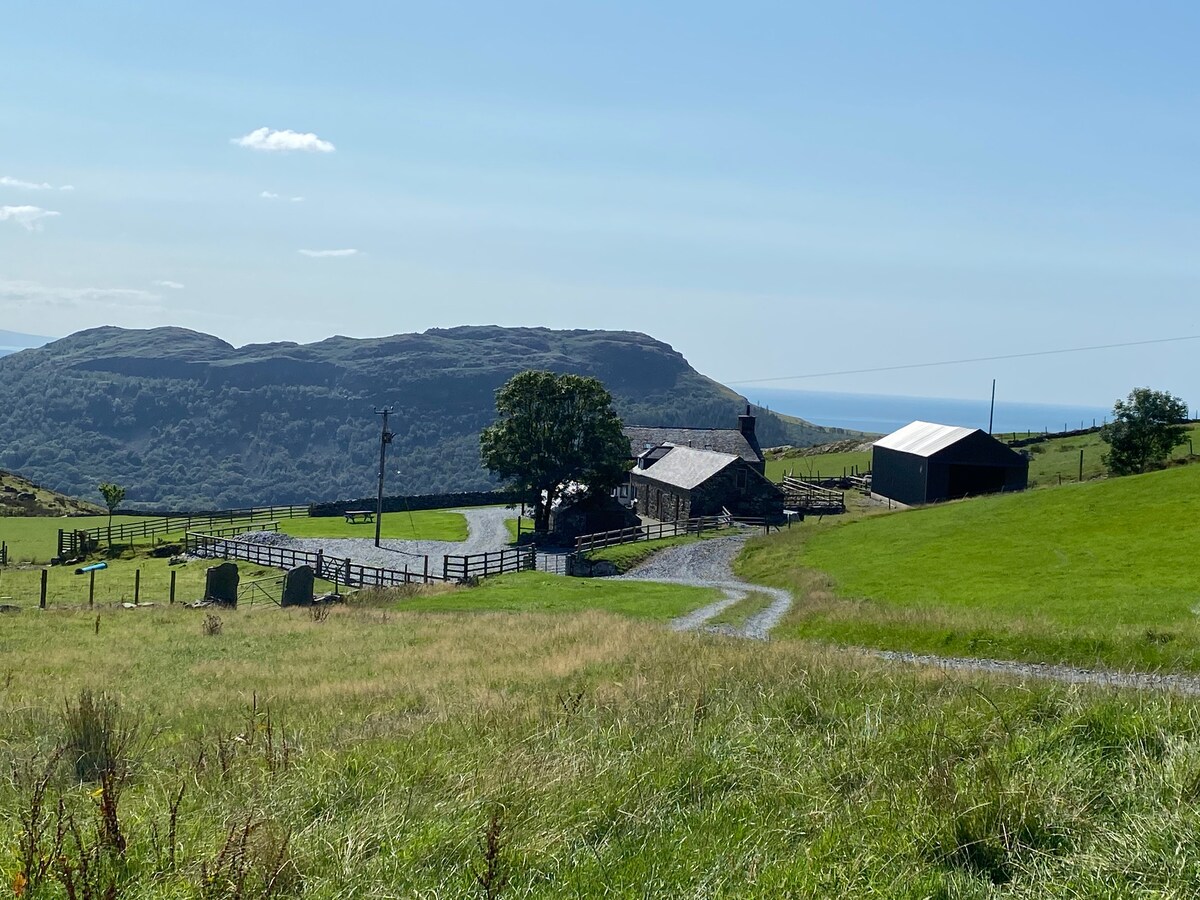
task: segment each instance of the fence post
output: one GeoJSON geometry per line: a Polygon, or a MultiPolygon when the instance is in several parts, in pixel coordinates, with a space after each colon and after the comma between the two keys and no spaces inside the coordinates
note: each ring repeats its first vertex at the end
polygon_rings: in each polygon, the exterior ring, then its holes
{"type": "Polygon", "coordinates": [[[41,572],[40,587],[40,592],[39,609],[46,609],[48,573],[48,570],[43,568],[41,572]]]}
{"type": "Polygon", "coordinates": [[[135,569],[134,603],[136,605],[138,605],[140,601],[140,591],[141,569],[135,569]]]}
{"type": "Polygon", "coordinates": [[[444,555],[443,558],[443,580],[449,581],[449,557],[444,555]]]}
{"type": "Polygon", "coordinates": [[[345,561],[345,578],[344,580],[346,585],[349,586],[351,582],[351,560],[348,556],[345,561]]]}
{"type": "Polygon", "coordinates": [[[172,605],[175,601],[176,593],[176,582],[177,570],[172,569],[170,574],[169,601],[172,605]]]}
{"type": "Polygon", "coordinates": [[[94,596],[95,570],[89,572],[89,594],[88,601],[89,609],[93,608],[94,604],[94,596]]]}
{"type": "Polygon", "coordinates": [[[423,583],[429,583],[429,557],[427,553],[424,558],[423,583]]]}

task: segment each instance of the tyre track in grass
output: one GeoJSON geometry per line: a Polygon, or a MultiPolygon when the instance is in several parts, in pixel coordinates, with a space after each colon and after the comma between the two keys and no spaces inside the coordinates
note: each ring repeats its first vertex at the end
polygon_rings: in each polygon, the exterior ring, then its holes
{"type": "MultiPolygon", "coordinates": [[[[747,535],[704,540],[664,549],[618,578],[622,580],[643,581],[715,588],[726,595],[720,600],[672,621],[670,627],[678,631],[705,631],[756,640],[768,640],[772,631],[795,602],[790,592],[744,581],[733,575],[732,564],[745,542],[747,535]],[[773,600],[766,609],[747,620],[740,628],[729,625],[706,624],[752,592],[769,595],[773,600]]],[[[844,645],[846,651],[901,664],[936,668],[949,672],[970,672],[1102,687],[1165,691],[1200,697],[1200,676],[1166,673],[1126,672],[1057,664],[1037,663],[987,658],[951,657],[844,645]]]]}

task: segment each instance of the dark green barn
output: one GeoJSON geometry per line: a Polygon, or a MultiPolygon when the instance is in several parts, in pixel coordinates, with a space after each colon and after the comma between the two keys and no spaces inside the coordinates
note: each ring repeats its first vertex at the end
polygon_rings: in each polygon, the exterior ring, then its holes
{"type": "Polygon", "coordinates": [[[1028,482],[1028,459],[981,430],[915,421],[876,442],[873,447],[871,492],[908,505],[919,505],[969,496],[1026,489],[1028,482]]]}

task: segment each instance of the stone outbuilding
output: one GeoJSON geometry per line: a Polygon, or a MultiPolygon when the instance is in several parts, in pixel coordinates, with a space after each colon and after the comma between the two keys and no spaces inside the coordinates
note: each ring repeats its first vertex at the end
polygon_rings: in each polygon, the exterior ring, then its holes
{"type": "Polygon", "coordinates": [[[872,458],[872,492],[908,505],[918,505],[976,495],[1026,489],[1028,481],[1028,459],[981,430],[919,421],[915,421],[874,443],[872,458]]]}
{"type": "Polygon", "coordinates": [[[644,454],[630,474],[630,484],[636,496],[638,514],[662,521],[673,521],[719,514],[726,508],[736,516],[761,517],[776,521],[783,517],[783,493],[763,475],[753,463],[738,455],[673,445],[658,459],[644,454]]]}

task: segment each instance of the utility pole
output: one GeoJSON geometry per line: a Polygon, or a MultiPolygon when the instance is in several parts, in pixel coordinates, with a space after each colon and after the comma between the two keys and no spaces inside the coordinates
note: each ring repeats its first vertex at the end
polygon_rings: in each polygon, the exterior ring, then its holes
{"type": "Polygon", "coordinates": [[[992,379],[992,384],[991,403],[989,415],[989,427],[988,434],[991,435],[993,430],[994,414],[996,379],[992,379]]]}
{"type": "Polygon", "coordinates": [[[375,521],[375,546],[379,548],[381,541],[381,529],[383,510],[384,484],[386,465],[386,456],[387,446],[393,441],[394,433],[388,430],[388,417],[393,408],[386,407],[382,409],[375,408],[374,413],[382,417],[382,426],[380,448],[380,457],[378,475],[378,484],[377,503],[375,521]]]}

